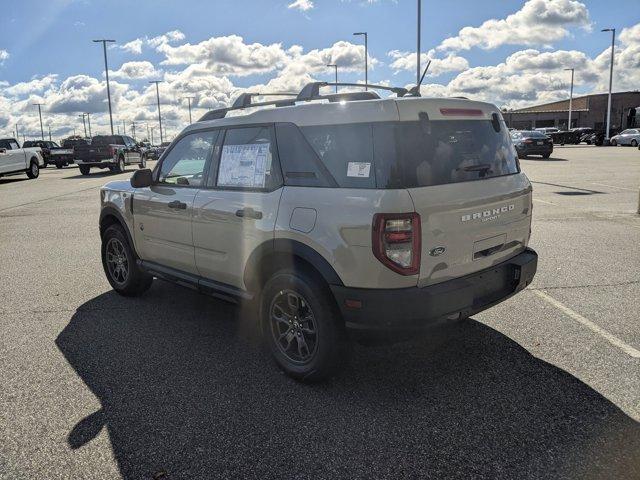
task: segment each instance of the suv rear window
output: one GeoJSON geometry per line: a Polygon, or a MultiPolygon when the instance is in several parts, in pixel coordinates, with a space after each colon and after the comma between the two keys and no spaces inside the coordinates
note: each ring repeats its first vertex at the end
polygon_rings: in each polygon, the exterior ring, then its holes
{"type": "Polygon", "coordinates": [[[456,120],[434,121],[423,120],[412,122],[386,122],[300,127],[301,132],[338,185],[344,188],[411,188],[469,181],[518,173],[517,156],[504,123],[500,123],[500,131],[496,132],[490,120],[456,120]]]}
{"type": "Polygon", "coordinates": [[[107,145],[111,144],[120,145],[124,145],[123,137],[117,136],[94,136],[91,142],[92,145],[107,145]]]}

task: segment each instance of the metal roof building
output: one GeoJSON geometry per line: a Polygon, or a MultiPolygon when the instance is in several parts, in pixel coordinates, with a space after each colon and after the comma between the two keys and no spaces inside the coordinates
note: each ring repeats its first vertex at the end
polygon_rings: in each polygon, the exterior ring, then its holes
{"type": "MultiPolygon", "coordinates": [[[[503,111],[504,118],[509,127],[520,129],[528,129],[542,127],[556,127],[562,130],[567,129],[569,106],[569,99],[560,101],[507,111],[503,111]]],[[[572,98],[572,116],[571,127],[589,127],[600,130],[606,128],[607,94],[595,94],[572,98]]],[[[612,96],[611,129],[622,129],[634,126],[640,125],[640,91],[614,92],[612,96]],[[633,115],[638,108],[637,117],[633,115]]]]}

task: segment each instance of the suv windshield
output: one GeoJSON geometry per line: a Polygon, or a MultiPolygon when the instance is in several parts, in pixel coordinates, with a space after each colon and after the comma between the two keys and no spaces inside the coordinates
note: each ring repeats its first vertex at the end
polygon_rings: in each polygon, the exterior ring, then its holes
{"type": "Polygon", "coordinates": [[[300,129],[326,169],[330,172],[338,186],[350,188],[412,188],[468,181],[513,174],[519,172],[515,151],[503,122],[500,131],[496,132],[490,120],[386,122],[359,124],[308,126],[300,129]]]}

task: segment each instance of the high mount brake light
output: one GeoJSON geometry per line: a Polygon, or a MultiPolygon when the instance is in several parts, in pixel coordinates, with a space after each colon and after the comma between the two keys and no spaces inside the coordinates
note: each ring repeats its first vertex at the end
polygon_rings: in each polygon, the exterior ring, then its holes
{"type": "Polygon", "coordinates": [[[374,256],[388,268],[402,275],[413,275],[419,273],[421,252],[421,228],[420,215],[415,212],[399,214],[375,214],[373,218],[372,239],[372,245],[374,256]]]}
{"type": "Polygon", "coordinates": [[[454,108],[440,108],[440,113],[444,116],[484,116],[482,110],[478,109],[454,108]]]}

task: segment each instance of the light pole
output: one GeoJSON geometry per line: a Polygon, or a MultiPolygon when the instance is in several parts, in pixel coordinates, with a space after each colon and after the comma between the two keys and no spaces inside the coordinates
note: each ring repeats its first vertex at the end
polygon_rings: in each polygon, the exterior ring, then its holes
{"type": "Polygon", "coordinates": [[[188,100],[189,119],[189,124],[192,124],[191,104],[191,101],[196,99],[192,96],[186,96],[188,97],[183,97],[183,98],[188,100]]]}
{"type": "Polygon", "coordinates": [[[52,141],[51,134],[51,126],[49,123],[48,128],[48,133],[50,143],[52,141]]]}
{"type": "Polygon", "coordinates": [[[41,131],[41,139],[44,140],[44,134],[42,118],[41,110],[41,106],[45,104],[42,103],[34,103],[32,104],[38,107],[41,131]]]}
{"type": "Polygon", "coordinates": [[[338,84],[337,86],[338,80],[338,68],[337,64],[328,64],[325,66],[329,67],[333,67],[335,71],[335,84],[336,82],[335,89],[335,93],[338,93],[338,84]]]}
{"type": "Polygon", "coordinates": [[[159,91],[159,87],[158,85],[163,81],[159,80],[154,80],[149,82],[150,83],[154,83],[156,87],[157,99],[158,117],[159,123],[160,139],[161,145],[163,142],[163,135],[162,128],[161,115],[160,104],[159,91]]]}
{"type": "Polygon", "coordinates": [[[90,139],[92,137],[91,126],[90,119],[90,115],[88,112],[86,113],[88,126],[89,134],[90,139]]]}
{"type": "Polygon", "coordinates": [[[84,113],[80,115],[77,115],[82,117],[82,118],[84,130],[84,138],[87,138],[87,133],[85,119],[85,115],[84,113]]]}
{"type": "Polygon", "coordinates": [[[567,71],[571,71],[571,80],[570,93],[569,106],[568,125],[567,130],[571,130],[572,109],[572,98],[574,82],[574,68],[566,68],[563,70],[567,71]]]}
{"type": "Polygon", "coordinates": [[[609,89],[608,94],[607,117],[607,122],[605,138],[605,143],[609,145],[610,135],[610,117],[611,111],[612,89],[613,68],[614,62],[615,33],[616,29],[614,28],[601,29],[602,32],[612,32],[611,54],[610,61],[610,68],[609,89]]]}
{"type": "Polygon", "coordinates": [[[421,51],[421,0],[417,0],[417,77],[417,81],[416,85],[420,85],[421,73],[421,57],[420,59],[421,51]]]}
{"type": "Polygon", "coordinates": [[[151,145],[154,145],[153,136],[153,132],[155,128],[156,127],[149,127],[150,129],[150,141],[151,145]]]}
{"type": "Polygon", "coordinates": [[[352,34],[355,36],[364,36],[365,61],[365,90],[368,90],[368,36],[367,32],[356,32],[352,34]]]}
{"type": "Polygon", "coordinates": [[[108,103],[110,122],[111,135],[114,134],[112,114],[112,110],[110,92],[109,78],[108,71],[107,54],[106,43],[115,43],[115,40],[103,39],[93,40],[93,42],[98,43],[102,43],[103,47],[105,68],[105,72],[107,89],[108,103]]]}
{"type": "Polygon", "coordinates": [[[132,121],[131,125],[132,129],[132,136],[135,141],[136,138],[135,132],[135,128],[136,126],[135,121],[132,121]]]}

